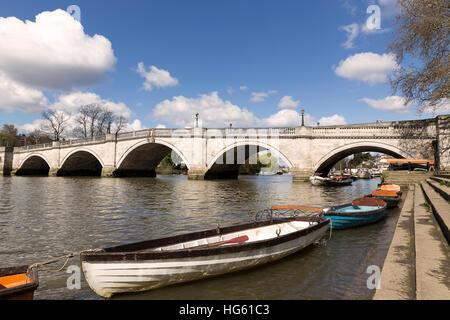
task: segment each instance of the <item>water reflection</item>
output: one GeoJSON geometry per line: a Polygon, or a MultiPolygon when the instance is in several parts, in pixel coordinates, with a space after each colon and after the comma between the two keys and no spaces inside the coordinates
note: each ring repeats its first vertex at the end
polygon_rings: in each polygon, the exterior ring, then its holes
{"type": "MultiPolygon", "coordinates": [[[[61,177],[26,177],[0,178],[0,265],[4,266],[34,263],[67,253],[86,249],[99,248],[216,227],[218,222],[223,226],[252,220],[256,212],[276,204],[330,205],[348,202],[355,198],[368,194],[377,187],[378,180],[360,180],[347,187],[326,188],[305,183],[292,183],[290,176],[243,177],[238,180],[212,181],[188,181],[185,176],[166,176],[155,178],[128,178],[116,179],[61,177]]],[[[382,265],[389,245],[398,215],[398,210],[390,211],[387,219],[377,224],[357,229],[333,232],[332,238],[326,246],[311,247],[285,259],[256,269],[174,286],[139,294],[118,296],[122,299],[368,299],[374,293],[366,288],[366,267],[371,264],[382,265]]],[[[65,283],[69,275],[64,273],[52,274],[40,272],[40,286],[36,293],[36,299],[100,299],[89,288],[83,277],[82,290],[68,290],[65,283]]],[[[73,259],[70,263],[79,265],[79,259],[73,259]]]]}

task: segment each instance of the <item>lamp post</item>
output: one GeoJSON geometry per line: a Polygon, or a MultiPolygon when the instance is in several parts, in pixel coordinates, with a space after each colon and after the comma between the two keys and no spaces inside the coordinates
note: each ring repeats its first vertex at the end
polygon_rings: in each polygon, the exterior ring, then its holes
{"type": "Polygon", "coordinates": [[[302,115],[302,126],[304,126],[304,111],[306,110],[302,109],[301,111],[302,115]]]}
{"type": "Polygon", "coordinates": [[[198,127],[198,125],[199,113],[197,113],[195,114],[196,120],[196,127],[198,127]]]}

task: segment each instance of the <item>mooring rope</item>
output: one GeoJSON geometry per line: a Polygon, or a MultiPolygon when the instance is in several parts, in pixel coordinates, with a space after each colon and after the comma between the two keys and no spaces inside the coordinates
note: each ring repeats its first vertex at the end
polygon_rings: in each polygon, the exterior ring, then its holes
{"type": "Polygon", "coordinates": [[[46,271],[53,273],[55,273],[59,272],[65,268],[70,259],[83,253],[92,252],[99,252],[104,250],[102,249],[87,249],[89,250],[85,250],[77,252],[67,254],[53,259],[41,262],[38,262],[33,264],[28,267],[27,272],[28,274],[28,271],[34,268],[42,268],[46,271]],[[64,263],[60,268],[56,269],[50,269],[45,266],[51,264],[52,264],[62,260],[65,259],[64,263]]]}
{"type": "Polygon", "coordinates": [[[329,240],[331,240],[332,234],[332,219],[330,219],[330,233],[329,240]]]}

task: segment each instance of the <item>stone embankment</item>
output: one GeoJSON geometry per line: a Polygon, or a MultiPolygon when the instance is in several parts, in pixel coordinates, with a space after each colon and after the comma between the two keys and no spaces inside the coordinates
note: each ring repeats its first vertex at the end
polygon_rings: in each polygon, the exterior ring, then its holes
{"type": "Polygon", "coordinates": [[[408,192],[400,214],[394,236],[382,269],[380,287],[374,295],[374,300],[450,300],[450,238],[449,234],[450,218],[449,188],[446,184],[448,177],[434,176],[420,183],[410,184],[407,188],[408,192]]]}

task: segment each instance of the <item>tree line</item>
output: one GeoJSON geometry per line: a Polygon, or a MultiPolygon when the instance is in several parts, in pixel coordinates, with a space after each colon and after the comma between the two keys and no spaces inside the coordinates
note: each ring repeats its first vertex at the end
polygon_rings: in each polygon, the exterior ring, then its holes
{"type": "Polygon", "coordinates": [[[4,124],[0,132],[0,146],[11,146],[15,147],[33,144],[49,143],[53,141],[59,141],[63,140],[67,137],[82,138],[91,138],[108,134],[117,134],[127,126],[128,121],[124,116],[118,115],[106,107],[94,103],[80,106],[77,114],[73,116],[71,114],[58,110],[47,109],[43,111],[41,115],[44,120],[39,128],[27,133],[20,133],[18,128],[11,124],[4,124]]]}
{"type": "Polygon", "coordinates": [[[106,107],[102,107],[99,105],[94,103],[81,106],[71,123],[74,128],[69,128],[69,120],[71,120],[71,115],[61,111],[57,111],[49,109],[42,112],[42,116],[45,121],[43,122],[42,130],[53,136],[54,141],[60,141],[68,130],[71,130],[71,136],[79,138],[92,138],[96,136],[101,136],[107,134],[117,134],[126,127],[128,121],[124,116],[118,115],[106,107]]]}

